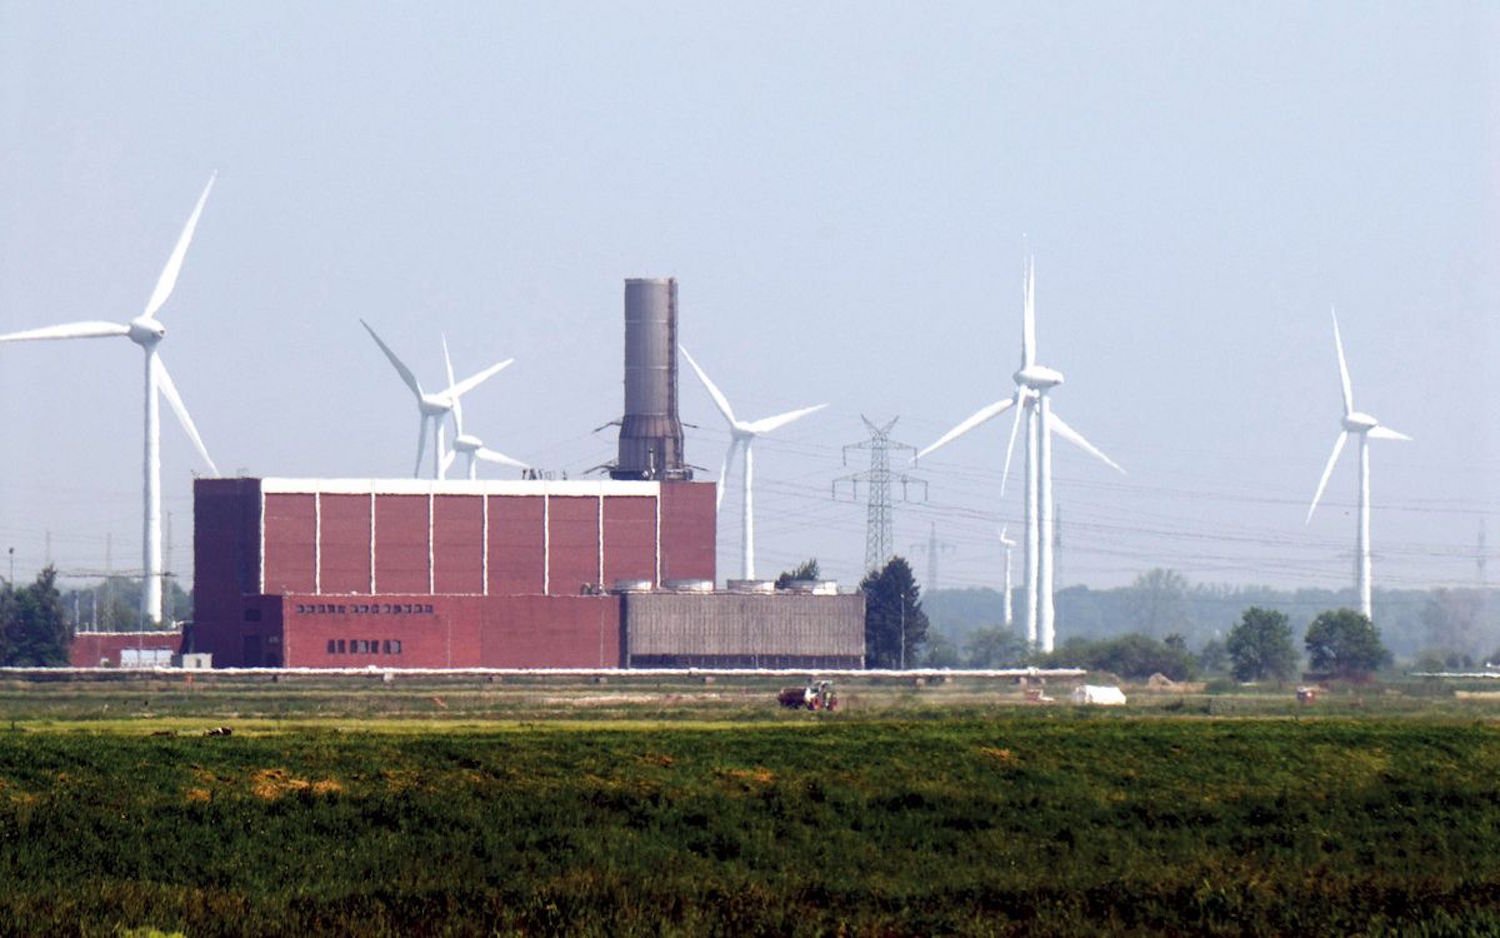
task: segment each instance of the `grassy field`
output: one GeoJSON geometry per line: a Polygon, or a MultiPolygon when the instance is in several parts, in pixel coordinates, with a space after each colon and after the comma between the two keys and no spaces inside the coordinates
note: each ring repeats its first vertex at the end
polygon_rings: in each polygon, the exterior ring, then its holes
{"type": "Polygon", "coordinates": [[[1364,690],[1300,711],[1285,696],[1136,695],[1126,713],[1021,706],[1014,690],[879,683],[847,688],[845,713],[811,714],[778,711],[764,682],[697,683],[355,685],[313,680],[300,685],[187,687],[174,683],[0,686],[0,931],[109,934],[146,927],[192,934],[1371,934],[1468,934],[1500,932],[1500,705],[1441,693],[1364,690]],[[200,735],[221,722],[237,730],[227,739],[200,735]]]}

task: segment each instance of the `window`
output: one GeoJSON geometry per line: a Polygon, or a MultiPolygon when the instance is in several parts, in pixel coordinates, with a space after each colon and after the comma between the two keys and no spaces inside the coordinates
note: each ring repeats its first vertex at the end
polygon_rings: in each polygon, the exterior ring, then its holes
{"type": "Polygon", "coordinates": [[[327,654],[331,655],[336,653],[336,641],[330,638],[327,642],[327,654]]]}
{"type": "Polygon", "coordinates": [[[337,653],[342,654],[346,652],[346,643],[344,639],[337,639],[337,653]]]}

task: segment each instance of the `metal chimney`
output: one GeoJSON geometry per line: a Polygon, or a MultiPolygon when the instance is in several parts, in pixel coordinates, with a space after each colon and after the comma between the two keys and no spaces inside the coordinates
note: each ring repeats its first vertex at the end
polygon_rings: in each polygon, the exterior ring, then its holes
{"type": "Polygon", "coordinates": [[[691,480],[693,471],[683,461],[683,433],[678,413],[677,348],[677,284],[675,278],[638,278],[625,281],[625,412],[621,422],[617,463],[610,471],[613,479],[642,480],[691,480]]]}

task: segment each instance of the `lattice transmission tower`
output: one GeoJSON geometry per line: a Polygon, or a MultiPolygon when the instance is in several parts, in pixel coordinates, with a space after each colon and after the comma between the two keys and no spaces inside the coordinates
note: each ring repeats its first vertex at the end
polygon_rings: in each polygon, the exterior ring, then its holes
{"type": "Polygon", "coordinates": [[[925,550],[927,555],[926,580],[924,587],[928,594],[938,589],[939,577],[939,559],[942,554],[951,553],[956,549],[954,545],[939,540],[937,536],[935,522],[931,522],[929,537],[924,541],[912,544],[912,550],[925,550]]]}
{"type": "Polygon", "coordinates": [[[869,439],[843,447],[843,462],[847,467],[850,450],[867,450],[871,453],[869,470],[843,476],[833,480],[833,497],[838,498],[839,483],[848,482],[852,497],[857,500],[859,482],[867,483],[867,531],[865,565],[867,571],[880,568],[893,554],[893,536],[891,487],[893,482],[901,484],[903,500],[908,500],[908,486],[922,485],[924,501],[927,495],[927,481],[904,472],[893,472],[890,467],[891,450],[909,450],[915,455],[917,447],[890,440],[890,432],[900,417],[894,418],[880,428],[861,414],[861,419],[871,434],[869,439]]]}

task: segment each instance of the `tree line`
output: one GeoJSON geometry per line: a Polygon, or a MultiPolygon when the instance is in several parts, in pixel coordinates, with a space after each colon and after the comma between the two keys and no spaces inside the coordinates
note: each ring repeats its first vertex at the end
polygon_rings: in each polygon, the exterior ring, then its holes
{"type": "MultiPolygon", "coordinates": [[[[1138,680],[1159,674],[1176,682],[1223,674],[1243,682],[1292,680],[1302,672],[1304,653],[1308,671],[1315,676],[1359,680],[1392,663],[1393,657],[1374,622],[1350,608],[1324,609],[1305,628],[1299,653],[1290,617],[1282,610],[1251,605],[1225,633],[1211,636],[1194,650],[1185,634],[1173,632],[1158,636],[1144,630],[1106,636],[1072,635],[1055,651],[1044,654],[1030,647],[1014,628],[976,627],[957,638],[943,629],[933,627],[909,563],[899,556],[867,574],[859,586],[866,599],[866,666],[873,669],[936,668],[1080,667],[1138,680]]],[[[1170,572],[1153,571],[1137,581],[1138,592],[1130,598],[1137,615],[1170,621],[1186,583],[1170,572]]],[[[814,559],[780,575],[777,588],[788,588],[794,579],[818,579],[818,562],[814,559]]]]}
{"type": "MultiPolygon", "coordinates": [[[[1101,590],[1076,585],[1057,591],[1056,602],[1059,635],[1105,641],[1133,632],[1163,643],[1168,636],[1179,636],[1198,655],[1208,654],[1211,664],[1245,609],[1256,608],[1285,614],[1295,637],[1304,636],[1315,618],[1328,610],[1358,607],[1353,590],[1298,589],[1280,590],[1262,586],[1236,587],[1212,584],[1192,584],[1174,570],[1156,569],[1140,574],[1130,586],[1101,590]]],[[[1394,657],[1418,669],[1467,668],[1500,658],[1500,596],[1478,587],[1423,590],[1378,590],[1375,595],[1376,620],[1385,646],[1394,657]]],[[[971,643],[983,658],[984,646],[1003,652],[1009,638],[994,633],[1001,625],[1002,596],[993,589],[940,590],[925,597],[934,632],[952,642],[961,657],[968,657],[971,643]]]]}

